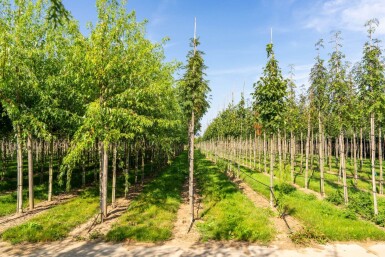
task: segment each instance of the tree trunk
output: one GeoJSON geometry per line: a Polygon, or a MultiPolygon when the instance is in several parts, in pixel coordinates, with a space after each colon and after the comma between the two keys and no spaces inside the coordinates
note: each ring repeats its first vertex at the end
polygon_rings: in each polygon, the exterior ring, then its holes
{"type": "Polygon", "coordinates": [[[293,131],[290,131],[290,164],[291,178],[291,182],[294,183],[294,159],[295,151],[294,153],[295,142],[294,138],[293,131]]]}
{"type": "Polygon", "coordinates": [[[370,121],[371,131],[370,135],[371,139],[371,162],[372,182],[372,189],[373,197],[374,211],[374,215],[378,215],[378,210],[376,190],[376,182],[375,163],[375,136],[374,132],[375,130],[374,113],[372,112],[370,116],[370,121]]]}
{"type": "Polygon", "coordinates": [[[279,176],[281,180],[282,176],[282,146],[280,130],[278,130],[278,139],[277,137],[278,145],[278,151],[279,167],[279,176]]]}
{"type": "Polygon", "coordinates": [[[363,130],[364,129],[360,128],[360,172],[362,171],[363,163],[363,130]]]}
{"type": "Polygon", "coordinates": [[[323,157],[324,151],[324,143],[323,130],[321,114],[319,111],[318,115],[319,121],[319,161],[320,179],[320,192],[322,197],[325,197],[324,182],[324,155],[323,157]]]}
{"type": "Polygon", "coordinates": [[[307,190],[308,187],[308,180],[309,162],[310,144],[310,135],[311,131],[310,124],[310,115],[309,113],[308,119],[307,130],[306,147],[305,167],[305,183],[304,185],[307,190]]]}
{"type": "Polygon", "coordinates": [[[379,130],[379,141],[378,145],[379,155],[378,153],[379,159],[379,167],[380,171],[379,184],[379,194],[383,194],[383,175],[382,158],[382,132],[380,127],[379,130]]]}
{"type": "Polygon", "coordinates": [[[267,152],[266,133],[264,132],[263,144],[263,148],[264,162],[264,173],[267,174],[267,152]]]}
{"type": "Polygon", "coordinates": [[[129,188],[129,175],[130,157],[130,146],[128,142],[126,142],[125,145],[125,175],[124,173],[125,179],[125,185],[124,183],[125,188],[124,193],[125,191],[125,197],[126,199],[128,194],[129,188]]]}
{"type": "Polygon", "coordinates": [[[301,131],[300,138],[300,149],[301,153],[300,156],[300,173],[303,174],[303,134],[301,131]]]}
{"type": "Polygon", "coordinates": [[[48,192],[48,201],[52,201],[52,197],[53,179],[53,155],[54,157],[53,148],[53,139],[51,136],[50,142],[50,146],[49,151],[50,151],[49,168],[49,175],[48,192]]]}
{"type": "Polygon", "coordinates": [[[103,208],[102,213],[104,217],[107,217],[107,204],[108,186],[108,151],[109,143],[107,142],[103,142],[103,179],[102,183],[103,195],[103,200],[102,198],[103,204],[102,203],[103,208]]]}
{"type": "Polygon", "coordinates": [[[274,135],[272,135],[270,141],[270,146],[269,144],[270,152],[270,206],[273,207],[274,205],[274,201],[273,203],[274,197],[273,193],[274,181],[274,170],[273,172],[274,166],[274,154],[273,150],[274,140],[274,135]]]}
{"type": "Polygon", "coordinates": [[[33,186],[34,188],[33,173],[33,157],[32,140],[32,136],[29,132],[28,134],[27,141],[28,162],[28,172],[29,192],[29,209],[32,210],[34,209],[34,191],[33,186]]]}
{"type": "Polygon", "coordinates": [[[341,128],[340,133],[339,141],[340,149],[340,163],[341,171],[343,178],[343,183],[344,201],[345,205],[349,204],[348,203],[348,199],[347,182],[346,174],[345,159],[344,140],[344,134],[341,128]]]}
{"type": "Polygon", "coordinates": [[[145,149],[144,142],[142,148],[141,163],[141,185],[145,184],[144,183],[144,179],[145,167],[145,149]]]}
{"type": "Polygon", "coordinates": [[[358,175],[357,166],[357,143],[356,132],[354,132],[353,135],[353,158],[354,174],[354,185],[357,186],[358,175]]]}
{"type": "Polygon", "coordinates": [[[17,213],[21,213],[24,211],[22,210],[23,204],[23,163],[22,148],[22,144],[21,131],[19,125],[17,128],[17,213]]]}
{"type": "Polygon", "coordinates": [[[194,110],[192,110],[190,123],[189,130],[190,128],[189,135],[189,197],[190,211],[191,223],[194,222],[194,125],[195,119],[194,114],[194,110]]]}
{"type": "Polygon", "coordinates": [[[112,146],[113,155],[112,168],[113,175],[112,180],[112,207],[115,208],[116,200],[116,178],[117,160],[117,145],[115,142],[112,146]]]}

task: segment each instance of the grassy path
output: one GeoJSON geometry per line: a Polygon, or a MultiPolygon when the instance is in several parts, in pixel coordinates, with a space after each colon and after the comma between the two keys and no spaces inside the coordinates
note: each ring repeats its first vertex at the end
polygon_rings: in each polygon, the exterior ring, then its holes
{"type": "Polygon", "coordinates": [[[221,168],[215,165],[210,161],[204,158],[203,154],[197,152],[195,159],[196,161],[196,176],[198,187],[203,199],[204,211],[200,214],[203,222],[198,224],[198,228],[202,234],[203,241],[211,239],[218,240],[231,240],[267,243],[273,239],[276,232],[269,218],[272,216],[271,210],[265,208],[257,207],[239,190],[235,184],[230,181],[221,168]]]}
{"type": "Polygon", "coordinates": [[[172,235],[172,231],[181,200],[181,194],[182,186],[187,174],[187,153],[183,153],[175,159],[171,165],[153,181],[145,186],[142,193],[135,199],[131,203],[126,213],[121,216],[110,231],[106,235],[107,240],[114,241],[122,241],[126,239],[133,239],[137,241],[152,242],[164,241],[170,239],[172,235]]]}
{"type": "Polygon", "coordinates": [[[3,232],[1,236],[2,239],[13,243],[30,242],[42,242],[58,240],[65,238],[72,229],[88,220],[91,217],[98,211],[98,192],[95,190],[89,190],[84,191],[77,197],[65,203],[52,208],[17,226],[12,227],[3,232]]]}
{"type": "MultiPolygon", "coordinates": [[[[307,228],[302,234],[293,235],[293,240],[301,240],[304,238],[311,238],[321,242],[328,240],[338,241],[359,240],[385,240],[385,232],[370,222],[357,219],[355,214],[350,211],[336,207],[334,204],[316,199],[315,195],[309,195],[299,191],[289,184],[284,183],[283,185],[276,185],[274,191],[279,204],[279,208],[301,221],[307,228]]],[[[257,173],[245,167],[240,167],[240,177],[246,182],[255,190],[263,195],[268,199],[270,193],[269,188],[265,185],[269,185],[269,177],[262,173],[257,173]]],[[[275,184],[280,183],[276,177],[275,184]]]]}

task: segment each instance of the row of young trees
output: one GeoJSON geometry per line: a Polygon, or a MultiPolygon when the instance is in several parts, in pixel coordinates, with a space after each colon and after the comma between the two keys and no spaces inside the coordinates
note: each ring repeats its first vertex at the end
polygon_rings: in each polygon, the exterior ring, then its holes
{"type": "MultiPolygon", "coordinates": [[[[195,50],[199,40],[193,39],[193,51],[189,53],[186,74],[179,84],[172,77],[181,64],[177,62],[164,62],[163,44],[168,40],[165,38],[159,45],[146,39],[145,22],[136,21],[135,12],[128,13],[125,7],[126,3],[115,0],[96,0],[98,18],[95,24],[90,25],[89,37],[80,33],[78,23],[63,7],[60,1],[54,1],[59,9],[55,11],[48,0],[26,1],[0,0],[0,7],[0,140],[4,146],[2,155],[3,173],[6,169],[7,158],[12,158],[12,145],[16,139],[17,165],[17,212],[22,212],[23,204],[23,159],[27,150],[28,162],[29,208],[34,209],[33,154],[40,152],[33,148],[37,141],[47,142],[49,159],[49,199],[52,199],[53,169],[54,154],[59,151],[57,146],[64,144],[68,147],[57,155],[60,166],[59,179],[62,184],[65,180],[67,190],[71,189],[71,178],[73,170],[84,165],[85,159],[92,160],[93,164],[100,166],[100,192],[102,217],[107,216],[107,185],[109,165],[112,158],[113,174],[113,189],[115,189],[117,155],[125,165],[121,165],[127,178],[130,164],[130,155],[136,156],[135,167],[140,155],[142,159],[142,168],[145,160],[152,163],[156,157],[168,159],[179,151],[187,139],[187,128],[194,132],[194,121],[198,122],[209,105],[204,101],[208,88],[203,72],[204,68],[202,53],[195,50]],[[50,17],[64,11],[65,22],[59,17],[50,17]],[[202,83],[205,87],[201,93],[196,93],[202,83]],[[60,19],[61,25],[51,20],[60,19]]],[[[126,178],[126,191],[129,184],[126,178]]]]}
{"type": "MultiPolygon", "coordinates": [[[[317,151],[320,176],[320,194],[325,197],[324,180],[325,157],[330,158],[334,153],[339,163],[343,186],[345,203],[349,203],[346,175],[346,156],[349,152],[354,162],[354,175],[357,179],[357,171],[363,166],[364,146],[370,144],[365,150],[370,150],[372,189],[374,208],[374,215],[378,214],[376,191],[383,193],[383,177],[382,168],[383,148],[382,129],[384,120],[383,116],[385,105],[385,68],[379,40],[374,37],[375,29],[378,25],[378,19],[372,19],[365,24],[368,34],[368,39],[363,48],[362,60],[353,66],[345,61],[345,56],[342,51],[342,40],[340,32],[333,33],[332,42],[333,50],[327,63],[321,56],[322,40],[316,43],[317,56],[310,73],[310,85],[306,93],[295,96],[295,84],[291,76],[284,79],[274,54],[272,43],[268,44],[266,49],[268,57],[268,61],[263,71],[263,75],[254,86],[253,101],[252,105],[245,107],[245,102],[243,96],[239,104],[231,103],[227,109],[221,112],[208,127],[203,136],[203,140],[218,140],[223,141],[230,138],[241,138],[246,139],[252,137],[256,141],[261,137],[270,142],[263,142],[264,155],[267,155],[265,145],[269,145],[270,160],[274,160],[275,151],[278,151],[279,167],[281,171],[282,153],[286,146],[290,146],[289,150],[292,182],[294,179],[294,158],[299,152],[302,156],[304,149],[306,157],[317,151]],[[379,187],[377,190],[375,163],[376,158],[379,162],[379,187]],[[356,165],[359,156],[361,165],[356,165]]],[[[270,162],[271,188],[273,187],[273,162],[270,162]]],[[[306,165],[305,181],[308,181],[308,158],[306,158],[306,165]]]]}

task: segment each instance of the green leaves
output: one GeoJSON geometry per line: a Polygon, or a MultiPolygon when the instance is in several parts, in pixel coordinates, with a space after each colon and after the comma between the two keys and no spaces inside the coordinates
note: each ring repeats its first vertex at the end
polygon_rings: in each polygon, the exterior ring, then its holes
{"type": "MultiPolygon", "coordinates": [[[[191,49],[187,56],[187,63],[185,67],[185,73],[182,78],[179,82],[179,91],[180,103],[182,104],[182,108],[186,117],[191,117],[192,110],[194,112],[195,120],[199,121],[209,107],[208,94],[210,90],[208,82],[205,78],[204,70],[207,68],[204,63],[203,56],[204,53],[202,51],[191,49]]],[[[190,44],[193,48],[195,43],[197,47],[200,44],[199,39],[192,39],[190,44]]]]}
{"type": "Polygon", "coordinates": [[[281,71],[278,66],[278,62],[275,58],[273,50],[273,46],[270,42],[266,48],[269,59],[264,69],[263,76],[254,86],[255,90],[253,94],[254,102],[254,109],[256,112],[258,123],[262,124],[263,128],[271,133],[275,133],[281,128],[283,128],[285,117],[286,107],[285,98],[287,94],[287,81],[282,78],[281,71]]]}

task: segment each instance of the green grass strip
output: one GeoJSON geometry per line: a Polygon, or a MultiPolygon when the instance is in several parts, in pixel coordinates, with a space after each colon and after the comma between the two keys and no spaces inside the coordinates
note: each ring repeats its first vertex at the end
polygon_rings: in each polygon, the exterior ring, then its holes
{"type": "MultiPolygon", "coordinates": [[[[370,222],[357,219],[356,215],[345,209],[339,208],[328,202],[319,200],[313,195],[309,195],[305,193],[295,190],[285,194],[276,179],[275,183],[278,184],[274,189],[275,194],[281,204],[286,206],[290,215],[303,222],[303,224],[314,231],[319,235],[324,235],[327,239],[335,241],[360,240],[385,240],[385,232],[378,228],[370,222]]],[[[240,177],[256,191],[269,198],[269,189],[265,186],[261,185],[258,181],[269,185],[269,177],[261,173],[252,172],[251,170],[241,166],[240,177]]]]}
{"type": "Polygon", "coordinates": [[[197,153],[195,158],[196,162],[196,178],[203,198],[204,208],[202,215],[203,223],[197,224],[204,240],[214,239],[215,240],[231,240],[267,243],[273,239],[275,234],[274,228],[269,219],[272,214],[271,210],[256,207],[245,195],[240,192],[235,184],[231,182],[223,172],[224,170],[205,159],[202,154],[197,153]]]}
{"type": "Polygon", "coordinates": [[[114,241],[122,241],[126,239],[133,239],[137,241],[152,242],[164,241],[170,239],[172,235],[172,230],[181,201],[181,192],[183,184],[186,178],[188,168],[187,161],[187,154],[183,153],[173,161],[171,165],[155,179],[144,187],[143,191],[130,205],[126,213],[120,217],[118,221],[110,231],[106,235],[107,240],[114,241]]]}
{"type": "Polygon", "coordinates": [[[97,195],[97,192],[85,191],[78,197],[64,204],[58,205],[20,225],[11,228],[5,231],[1,236],[2,239],[12,243],[31,242],[43,242],[59,240],[65,238],[72,229],[85,222],[97,213],[99,204],[97,195]]]}

